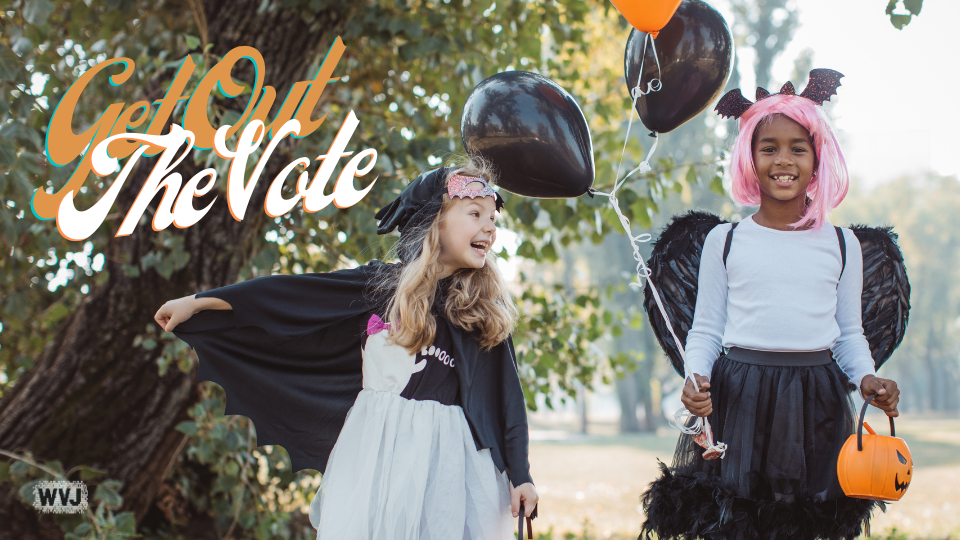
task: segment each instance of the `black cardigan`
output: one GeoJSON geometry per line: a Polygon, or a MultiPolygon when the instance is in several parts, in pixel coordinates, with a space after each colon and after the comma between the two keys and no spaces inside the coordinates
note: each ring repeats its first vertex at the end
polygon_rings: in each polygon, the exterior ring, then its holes
{"type": "MultiPolygon", "coordinates": [[[[224,388],[227,400],[225,413],[249,416],[257,430],[258,445],[279,444],[290,454],[294,472],[307,468],[323,471],[349,411],[362,387],[361,335],[359,330],[377,306],[368,296],[368,284],[384,266],[376,262],[358,268],[328,273],[267,276],[199,293],[196,298],[215,297],[230,303],[232,310],[203,310],[177,326],[173,333],[196,350],[200,360],[198,381],[213,381],[224,388]]],[[[485,352],[471,335],[440,316],[437,321],[448,325],[453,341],[463,409],[478,449],[489,448],[495,466],[506,473],[515,487],[532,480],[529,473],[527,412],[518,374],[513,341],[509,338],[485,352]]]]}

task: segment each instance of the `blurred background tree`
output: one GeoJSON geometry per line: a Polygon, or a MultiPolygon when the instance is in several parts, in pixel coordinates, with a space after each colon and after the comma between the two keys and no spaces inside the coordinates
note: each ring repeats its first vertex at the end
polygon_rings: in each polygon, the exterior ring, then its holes
{"type": "Polygon", "coordinates": [[[955,225],[956,216],[960,213],[960,184],[956,177],[941,177],[930,173],[897,179],[869,191],[859,188],[856,182],[844,203],[832,214],[832,221],[839,223],[866,223],[874,226],[892,225],[899,236],[898,243],[903,253],[912,288],[909,327],[903,342],[882,370],[886,375],[898,381],[904,392],[903,411],[960,411],[960,400],[954,390],[960,383],[960,236],[955,225]]]}

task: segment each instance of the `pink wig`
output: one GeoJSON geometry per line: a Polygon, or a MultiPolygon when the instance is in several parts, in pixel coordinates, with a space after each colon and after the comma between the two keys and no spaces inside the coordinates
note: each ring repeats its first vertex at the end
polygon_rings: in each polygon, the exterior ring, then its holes
{"type": "Polygon", "coordinates": [[[758,206],[761,201],[759,182],[753,158],[753,137],[762,121],[774,115],[781,114],[795,121],[805,128],[811,136],[817,164],[813,177],[807,189],[807,195],[812,200],[802,218],[791,226],[798,228],[813,222],[813,228],[819,229],[826,220],[829,212],[845,198],[849,187],[849,177],[845,161],[830,123],[820,107],[808,98],[792,95],[775,94],[760,100],[754,104],[739,118],[739,132],[732,154],[732,196],[735,201],[745,206],[758,206]]]}

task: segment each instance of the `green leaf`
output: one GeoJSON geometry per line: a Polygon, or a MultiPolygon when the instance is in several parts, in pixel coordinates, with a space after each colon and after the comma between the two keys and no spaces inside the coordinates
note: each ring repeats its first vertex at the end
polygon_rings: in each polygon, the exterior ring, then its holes
{"type": "Polygon", "coordinates": [[[641,228],[646,229],[650,229],[653,225],[651,216],[647,206],[646,206],[638,212],[634,214],[635,221],[641,228]]]}
{"type": "Polygon", "coordinates": [[[34,489],[37,484],[40,480],[33,480],[23,485],[19,491],[19,494],[23,501],[24,501],[29,505],[33,505],[35,502],[35,496],[34,489]]]}
{"type": "Polygon", "coordinates": [[[517,250],[517,255],[521,257],[532,259],[536,259],[537,257],[536,248],[532,241],[525,241],[520,244],[517,250]]]}
{"type": "Polygon", "coordinates": [[[23,74],[23,69],[21,59],[12,51],[8,49],[0,52],[0,79],[12,81],[21,81],[24,79],[23,74]]]}
{"type": "Polygon", "coordinates": [[[55,6],[50,0],[27,0],[24,5],[23,12],[24,19],[34,25],[41,26],[46,24],[47,20],[54,10],[55,6]]]}
{"type": "Polygon", "coordinates": [[[422,27],[418,22],[414,21],[408,21],[404,26],[404,32],[409,38],[414,39],[420,39],[423,35],[423,31],[422,27]]]}
{"type": "Polygon", "coordinates": [[[54,460],[46,463],[46,467],[56,472],[60,476],[64,476],[64,471],[62,463],[58,460],[54,460]]]}
{"type": "Polygon", "coordinates": [[[70,308],[63,303],[59,303],[51,308],[46,317],[46,321],[51,323],[56,322],[62,319],[71,313],[70,308]]]}
{"type": "Polygon", "coordinates": [[[20,122],[14,121],[0,126],[0,139],[21,139],[30,142],[38,152],[43,151],[44,147],[42,138],[37,130],[20,122]]]}
{"type": "Polygon", "coordinates": [[[235,431],[230,431],[227,435],[225,439],[226,444],[230,450],[236,450],[241,448],[245,446],[245,442],[235,431]]]}
{"type": "Polygon", "coordinates": [[[118,532],[125,534],[132,535],[136,533],[136,522],[135,515],[131,512],[125,512],[115,516],[115,521],[118,532]]]}
{"type": "Polygon", "coordinates": [[[29,307],[31,304],[29,296],[25,291],[10,291],[8,294],[4,309],[5,309],[5,315],[17,317],[26,317],[29,312],[29,307]]]}
{"type": "Polygon", "coordinates": [[[185,33],[184,37],[188,50],[192,50],[197,49],[200,45],[200,39],[192,35],[186,34],[185,33]]]}
{"type": "Polygon", "coordinates": [[[95,469],[88,466],[77,466],[70,472],[72,473],[74,469],[80,471],[80,480],[88,480],[96,478],[105,475],[107,472],[95,469]]]}
{"type": "Polygon", "coordinates": [[[902,30],[910,21],[912,17],[911,15],[902,15],[890,14],[890,20],[892,25],[899,30],[902,30]]]}
{"type": "Polygon", "coordinates": [[[210,434],[211,439],[216,440],[221,440],[225,437],[227,432],[226,428],[223,423],[218,423],[211,429],[210,434]]]}
{"type": "Polygon", "coordinates": [[[724,195],[725,191],[721,177],[717,176],[711,182],[710,186],[710,190],[720,195],[724,195]]]}
{"type": "Polygon", "coordinates": [[[13,167],[17,159],[16,150],[17,150],[15,144],[9,140],[5,139],[0,141],[0,166],[4,166],[13,167]]]}
{"type": "Polygon", "coordinates": [[[532,202],[524,200],[521,200],[513,210],[514,214],[523,224],[530,225],[536,220],[538,212],[534,207],[532,202]]]}
{"type": "Polygon", "coordinates": [[[209,440],[202,440],[197,447],[197,456],[200,462],[205,464],[210,463],[212,459],[214,454],[214,450],[213,446],[209,440]]]}
{"type": "Polygon", "coordinates": [[[556,249],[552,243],[547,243],[549,244],[544,245],[541,251],[544,259],[550,261],[555,261],[559,258],[556,249]]]}
{"type": "Polygon", "coordinates": [[[885,13],[889,16],[892,25],[900,31],[912,20],[912,17],[920,14],[923,0],[903,0],[903,7],[910,13],[904,14],[896,14],[893,12],[897,9],[898,0],[889,0],[885,13]]]}
{"type": "MultiPolygon", "coordinates": [[[[920,14],[922,8],[923,0],[903,0],[903,6],[910,14],[915,16],[920,14]]],[[[894,13],[900,0],[888,0],[888,4],[885,13],[891,17],[895,16],[894,13]]],[[[898,15],[902,17],[907,15],[898,15]]]]}
{"type": "Polygon", "coordinates": [[[198,430],[196,423],[191,421],[186,421],[178,424],[176,427],[177,430],[187,435],[188,436],[192,436],[196,434],[198,430]]]}
{"type": "Polygon", "coordinates": [[[119,480],[106,480],[98,486],[94,494],[94,499],[102,501],[109,509],[118,508],[122,505],[123,499],[119,492],[121,484],[119,480]]]}

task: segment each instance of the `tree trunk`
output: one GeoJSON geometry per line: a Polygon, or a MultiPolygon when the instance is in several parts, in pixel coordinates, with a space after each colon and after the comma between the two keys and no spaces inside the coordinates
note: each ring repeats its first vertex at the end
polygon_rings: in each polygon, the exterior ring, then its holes
{"type": "Polygon", "coordinates": [[[660,349],[650,325],[646,324],[643,331],[644,358],[636,374],[639,402],[643,404],[644,416],[643,431],[655,432],[659,424],[659,409],[654,402],[653,389],[651,385],[655,358],[660,354],[660,349]]]}
{"type": "MultiPolygon", "coordinates": [[[[39,461],[60,460],[66,470],[80,463],[107,471],[106,477],[122,481],[123,511],[134,511],[138,521],[148,512],[169,465],[177,458],[184,436],[173,428],[184,419],[198,395],[194,373],[187,375],[174,368],[161,378],[155,363],[163,347],[148,351],[133,345],[135,337],[152,324],[155,311],[167,300],[235,282],[244,259],[253,255],[260,245],[263,213],[249,212],[242,222],[235,221],[227,208],[222,191],[214,207],[201,222],[192,227],[155,233],[145,226],[153,211],[148,211],[137,231],[129,236],[110,239],[106,249],[108,280],[91,291],[77,311],[69,316],[29,372],[20,377],[0,402],[0,448],[11,451],[30,450],[39,461]],[[183,236],[189,264],[166,280],[150,269],[133,278],[122,272],[121,264],[137,264],[142,256],[154,249],[158,234],[183,236]]],[[[313,78],[307,67],[342,28],[344,15],[332,7],[314,14],[320,30],[310,32],[311,21],[304,21],[302,15],[281,9],[257,13],[261,0],[206,0],[204,10],[214,54],[223,55],[238,45],[251,45],[261,52],[266,64],[265,80],[283,97],[294,82],[313,78]]],[[[63,538],[54,521],[20,502],[7,483],[0,488],[0,539],[63,538]]],[[[114,211],[123,212],[133,203],[154,161],[144,160],[119,195],[114,211]]],[[[234,79],[253,82],[252,64],[241,62],[233,72],[234,79]]],[[[261,177],[274,177],[286,163],[281,156],[273,156],[261,177]]],[[[189,155],[177,170],[187,179],[201,169],[189,155]]],[[[260,181],[250,200],[262,200],[269,185],[260,181]]],[[[195,201],[195,207],[203,208],[220,189],[215,189],[202,201],[195,201]]],[[[225,105],[240,110],[245,103],[231,99],[225,105]]],[[[146,98],[153,100],[163,96],[145,89],[146,98]]],[[[225,178],[218,178],[218,188],[224,185],[225,178]]]]}
{"type": "Polygon", "coordinates": [[[640,423],[637,416],[637,394],[636,379],[633,373],[627,373],[623,379],[617,379],[615,382],[621,410],[619,425],[620,433],[636,433],[641,431],[640,423]]]}

